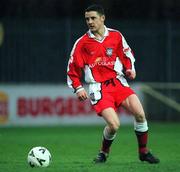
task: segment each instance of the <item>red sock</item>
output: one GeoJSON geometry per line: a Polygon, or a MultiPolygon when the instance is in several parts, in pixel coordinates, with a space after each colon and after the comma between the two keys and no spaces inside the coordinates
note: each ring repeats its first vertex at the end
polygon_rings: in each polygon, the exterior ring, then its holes
{"type": "Polygon", "coordinates": [[[103,137],[102,145],[101,150],[102,151],[105,153],[109,153],[110,149],[110,147],[114,139],[110,140],[108,140],[103,137]]]}
{"type": "Polygon", "coordinates": [[[148,135],[148,131],[143,132],[135,131],[137,137],[138,145],[139,153],[147,153],[148,151],[147,147],[148,135]]]}

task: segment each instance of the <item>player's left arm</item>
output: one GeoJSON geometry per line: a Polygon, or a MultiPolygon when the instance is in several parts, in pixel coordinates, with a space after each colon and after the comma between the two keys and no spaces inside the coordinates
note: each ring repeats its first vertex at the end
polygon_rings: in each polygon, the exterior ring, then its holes
{"type": "Polygon", "coordinates": [[[124,67],[125,75],[130,79],[135,79],[136,75],[135,66],[134,67],[135,60],[134,55],[131,49],[127,43],[124,37],[123,36],[122,34],[121,37],[122,35],[121,39],[122,37],[121,41],[123,53],[122,58],[122,62],[124,67]]]}
{"type": "Polygon", "coordinates": [[[132,80],[135,79],[136,75],[136,71],[131,69],[127,69],[125,72],[126,76],[130,79],[132,80]]]}

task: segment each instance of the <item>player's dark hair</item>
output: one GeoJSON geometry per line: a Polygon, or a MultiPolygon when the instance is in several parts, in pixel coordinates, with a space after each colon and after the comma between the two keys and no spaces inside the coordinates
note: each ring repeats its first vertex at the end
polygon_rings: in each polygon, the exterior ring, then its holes
{"type": "Polygon", "coordinates": [[[85,9],[85,12],[95,11],[99,14],[101,15],[105,15],[104,8],[100,5],[96,4],[92,4],[94,5],[91,5],[85,9]]]}

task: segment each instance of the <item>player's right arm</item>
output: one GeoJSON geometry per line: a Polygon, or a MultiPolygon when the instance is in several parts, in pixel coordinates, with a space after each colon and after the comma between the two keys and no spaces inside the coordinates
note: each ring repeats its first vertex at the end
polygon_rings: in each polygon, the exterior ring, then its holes
{"type": "Polygon", "coordinates": [[[81,89],[82,89],[82,85],[80,79],[81,81],[82,73],[81,68],[79,66],[76,61],[78,61],[75,58],[75,56],[71,56],[68,63],[67,72],[67,83],[69,87],[74,89],[74,93],[75,92],[81,89]]]}
{"type": "Polygon", "coordinates": [[[81,82],[82,74],[82,70],[84,67],[84,63],[83,56],[84,54],[82,46],[78,39],[74,45],[72,50],[71,53],[70,58],[68,63],[67,72],[67,83],[69,87],[74,89],[74,93],[76,93],[76,94],[80,101],[81,100],[85,100],[88,96],[81,82]]]}
{"type": "Polygon", "coordinates": [[[86,100],[88,97],[88,95],[85,89],[84,88],[81,90],[76,92],[76,94],[79,100],[82,101],[86,100]]]}

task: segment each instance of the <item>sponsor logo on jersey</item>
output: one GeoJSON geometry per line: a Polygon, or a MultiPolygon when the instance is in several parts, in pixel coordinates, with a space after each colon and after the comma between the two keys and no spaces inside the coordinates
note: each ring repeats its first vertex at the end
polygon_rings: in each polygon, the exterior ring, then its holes
{"type": "Polygon", "coordinates": [[[94,63],[96,64],[102,61],[102,57],[97,57],[94,63]]]}
{"type": "Polygon", "coordinates": [[[107,56],[112,56],[113,52],[113,49],[111,48],[107,48],[106,51],[107,56]]]}
{"type": "Polygon", "coordinates": [[[97,57],[94,62],[95,63],[89,64],[90,69],[91,68],[92,68],[98,65],[99,66],[113,66],[115,63],[115,61],[109,61],[108,62],[107,57],[97,57]]]}

